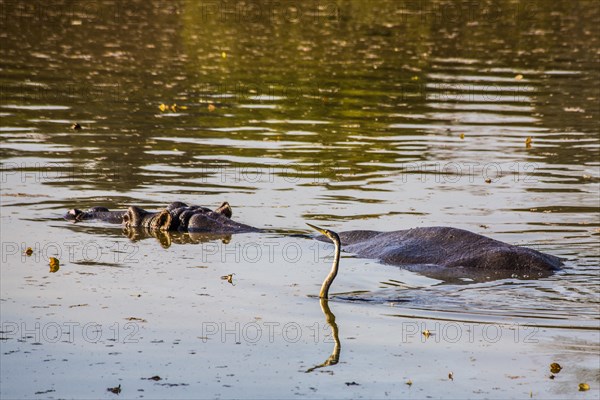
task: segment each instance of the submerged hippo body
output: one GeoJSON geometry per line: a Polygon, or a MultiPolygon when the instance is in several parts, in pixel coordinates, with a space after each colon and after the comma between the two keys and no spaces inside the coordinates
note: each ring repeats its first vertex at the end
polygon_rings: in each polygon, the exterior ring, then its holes
{"type": "Polygon", "coordinates": [[[528,248],[509,244],[465,230],[448,227],[423,227],[389,232],[367,231],[348,231],[339,233],[343,251],[352,253],[362,258],[376,259],[385,264],[394,265],[422,273],[427,276],[448,281],[454,278],[469,278],[480,281],[513,277],[522,277],[533,278],[549,276],[563,265],[560,258],[528,248]]]}
{"type": "Polygon", "coordinates": [[[135,206],[131,206],[125,211],[110,211],[104,207],[94,207],[85,212],[74,208],[64,215],[65,219],[74,221],[93,220],[101,220],[106,222],[122,224],[127,228],[146,228],[152,230],[190,232],[236,233],[260,231],[259,229],[231,220],[232,212],[231,208],[226,201],[215,211],[199,206],[190,206],[181,202],[174,202],[164,209],[157,212],[151,212],[135,206]]]}

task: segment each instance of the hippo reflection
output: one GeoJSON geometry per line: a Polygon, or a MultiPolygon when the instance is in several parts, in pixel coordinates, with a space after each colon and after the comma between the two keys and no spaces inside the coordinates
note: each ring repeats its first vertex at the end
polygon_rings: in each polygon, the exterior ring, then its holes
{"type": "Polygon", "coordinates": [[[169,248],[173,243],[178,244],[198,244],[212,242],[218,240],[227,245],[232,239],[232,233],[220,232],[203,232],[197,231],[185,232],[181,232],[154,230],[147,227],[123,227],[123,234],[128,237],[131,241],[135,242],[149,238],[155,238],[163,248],[169,248]]]}

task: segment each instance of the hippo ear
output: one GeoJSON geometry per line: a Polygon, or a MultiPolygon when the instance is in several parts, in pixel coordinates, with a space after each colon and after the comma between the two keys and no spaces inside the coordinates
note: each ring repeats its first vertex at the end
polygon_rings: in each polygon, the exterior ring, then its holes
{"type": "Polygon", "coordinates": [[[130,206],[127,211],[123,218],[123,223],[128,227],[137,227],[141,226],[143,215],[143,211],[141,208],[134,206],[130,206]]]}
{"type": "Polygon", "coordinates": [[[153,230],[167,231],[170,229],[172,221],[172,217],[170,213],[166,208],[153,217],[151,222],[150,227],[153,230]]]}
{"type": "Polygon", "coordinates": [[[227,217],[227,218],[231,218],[232,216],[232,209],[228,202],[223,202],[220,206],[220,207],[215,210],[215,212],[223,215],[227,217]]]}

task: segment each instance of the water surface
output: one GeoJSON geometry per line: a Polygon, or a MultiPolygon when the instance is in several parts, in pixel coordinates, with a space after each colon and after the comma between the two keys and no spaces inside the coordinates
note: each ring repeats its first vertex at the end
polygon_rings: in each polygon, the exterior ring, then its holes
{"type": "Polygon", "coordinates": [[[295,3],[131,2],[2,3],[0,126],[2,261],[1,275],[2,361],[1,388],[3,398],[92,398],[113,396],[105,389],[121,385],[124,398],[339,398],[460,397],[483,398],[596,398],[599,393],[599,144],[599,9],[593,2],[427,3],[355,0],[350,2],[295,3]],[[341,350],[337,364],[320,366],[334,351],[331,319],[315,297],[331,263],[332,247],[296,234],[309,234],[306,221],[340,231],[355,229],[388,230],[437,225],[455,226],[566,258],[565,269],[550,277],[536,280],[509,279],[455,284],[345,254],[329,307],[335,318],[341,350]],[[175,200],[215,207],[226,199],[233,207],[235,220],[270,231],[215,239],[175,235],[158,239],[126,236],[120,228],[100,223],[71,224],[60,217],[68,208],[101,205],[121,209],[131,204],[157,209],[175,200]],[[48,257],[60,258],[59,272],[49,273],[48,257]],[[549,364],[558,361],[564,369],[550,380],[549,364]],[[580,382],[590,383],[589,392],[576,391],[580,382]],[[69,129],[73,122],[81,123],[82,130],[69,129]],[[221,277],[234,273],[231,284],[221,277]]]}

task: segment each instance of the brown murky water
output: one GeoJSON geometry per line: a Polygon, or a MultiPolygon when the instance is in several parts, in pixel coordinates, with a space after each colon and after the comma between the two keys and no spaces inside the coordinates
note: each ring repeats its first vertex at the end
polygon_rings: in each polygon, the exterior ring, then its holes
{"type": "Polygon", "coordinates": [[[417,2],[343,2],[40,2],[3,1],[0,72],[1,242],[1,394],[3,398],[92,398],[117,396],[105,390],[121,385],[121,398],[428,398],[597,398],[599,394],[599,186],[600,11],[595,2],[417,2]],[[332,247],[295,234],[308,233],[306,221],[341,231],[355,229],[389,230],[432,225],[455,226],[566,258],[565,269],[545,279],[450,283],[345,255],[327,309],[315,297],[331,261],[332,247]],[[175,200],[215,207],[225,199],[233,205],[235,219],[270,231],[216,239],[177,235],[155,238],[128,238],[120,228],[101,223],[70,224],[60,217],[68,208],[101,205],[120,209],[132,204],[155,209],[175,200]],[[60,270],[49,273],[48,257],[60,259],[60,270]],[[564,367],[550,379],[552,361],[564,367]],[[579,382],[591,385],[588,392],[578,392],[579,382]],[[80,123],[83,130],[70,130],[72,122],[80,123]]]}

